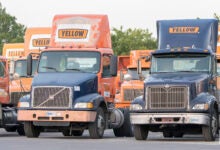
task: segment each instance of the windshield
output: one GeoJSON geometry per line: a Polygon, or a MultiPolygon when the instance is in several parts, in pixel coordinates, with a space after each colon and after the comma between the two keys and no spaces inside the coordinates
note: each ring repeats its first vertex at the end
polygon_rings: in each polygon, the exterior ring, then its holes
{"type": "Polygon", "coordinates": [[[51,51],[47,52],[43,52],[40,59],[38,71],[41,72],[86,72],[95,73],[99,72],[100,66],[100,53],[96,52],[80,51],[51,51]]]}
{"type": "MultiPolygon", "coordinates": [[[[17,60],[15,63],[15,73],[18,73],[20,77],[26,77],[27,75],[27,61],[25,60],[17,60]]],[[[37,65],[38,60],[34,59],[33,58],[32,65],[32,77],[36,71],[37,65]]]]}
{"type": "Polygon", "coordinates": [[[210,65],[211,60],[211,56],[210,55],[200,54],[170,54],[168,55],[155,55],[152,57],[151,72],[151,73],[170,72],[209,72],[211,68],[210,65]]]}
{"type": "MultiPolygon", "coordinates": [[[[129,68],[127,74],[131,75],[131,80],[139,80],[139,76],[137,72],[137,68],[129,68]]],[[[149,73],[149,69],[147,68],[142,68],[142,74],[146,79],[148,77],[149,73]]]]}

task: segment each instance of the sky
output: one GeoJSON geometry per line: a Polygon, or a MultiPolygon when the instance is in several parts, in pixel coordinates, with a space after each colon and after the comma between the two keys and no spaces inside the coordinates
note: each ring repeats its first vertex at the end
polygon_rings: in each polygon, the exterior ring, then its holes
{"type": "Polygon", "coordinates": [[[0,0],[2,7],[6,8],[6,12],[13,16],[17,17],[17,22],[22,24],[28,27],[50,27],[52,23],[53,16],[57,14],[107,14],[109,19],[110,27],[120,28],[122,25],[124,30],[131,28],[133,29],[136,28],[148,29],[153,35],[156,39],[156,20],[173,19],[193,19],[198,17],[201,18],[213,18],[214,14],[215,13],[220,16],[220,0],[154,0],[0,0]]]}

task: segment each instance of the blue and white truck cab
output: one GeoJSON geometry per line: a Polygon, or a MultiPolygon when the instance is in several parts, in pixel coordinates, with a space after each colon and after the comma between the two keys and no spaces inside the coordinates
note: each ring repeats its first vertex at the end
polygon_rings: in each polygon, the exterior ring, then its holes
{"type": "Polygon", "coordinates": [[[157,22],[158,50],[152,53],[151,57],[146,58],[146,61],[151,60],[150,76],[144,83],[144,95],[134,99],[130,107],[130,113],[131,122],[134,126],[134,135],[137,140],[145,140],[148,136],[148,131],[157,132],[162,132],[164,137],[181,137],[185,134],[203,134],[205,141],[214,141],[219,132],[220,125],[219,121],[220,109],[219,91],[217,89],[217,83],[216,79],[218,75],[216,64],[216,48],[218,32],[218,21],[214,19],[187,19],[185,20],[161,20],[157,22]]]}

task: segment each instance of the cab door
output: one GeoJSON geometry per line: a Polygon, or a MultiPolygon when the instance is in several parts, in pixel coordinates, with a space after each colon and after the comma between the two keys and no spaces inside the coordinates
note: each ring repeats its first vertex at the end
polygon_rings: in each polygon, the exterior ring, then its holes
{"type": "Polygon", "coordinates": [[[101,89],[101,96],[102,94],[107,102],[112,102],[114,101],[115,91],[115,77],[112,76],[110,72],[110,63],[112,54],[103,54],[102,58],[101,69],[101,84],[100,82],[101,86],[100,85],[101,89]]]}

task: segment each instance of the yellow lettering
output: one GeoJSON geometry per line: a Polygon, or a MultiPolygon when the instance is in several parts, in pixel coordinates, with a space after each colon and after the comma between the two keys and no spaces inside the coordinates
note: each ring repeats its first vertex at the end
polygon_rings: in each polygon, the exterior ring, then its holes
{"type": "Polygon", "coordinates": [[[169,29],[169,33],[174,34],[183,34],[181,33],[190,34],[195,34],[199,32],[199,27],[170,27],[169,29]]]}
{"type": "Polygon", "coordinates": [[[88,31],[89,30],[83,29],[60,29],[58,32],[58,36],[59,38],[68,39],[85,39],[87,37],[88,31]]]}

